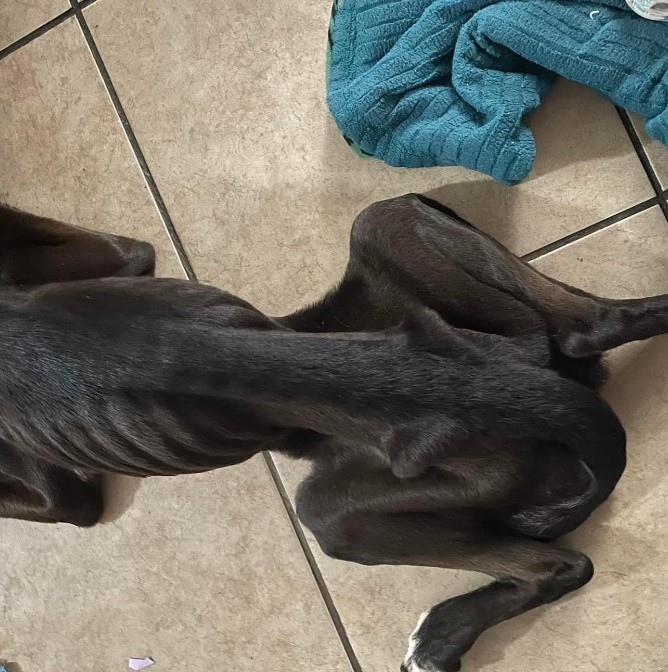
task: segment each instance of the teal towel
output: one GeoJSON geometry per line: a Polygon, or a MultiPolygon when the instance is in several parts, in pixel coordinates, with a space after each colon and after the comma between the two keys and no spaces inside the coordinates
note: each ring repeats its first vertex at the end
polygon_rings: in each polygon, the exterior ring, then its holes
{"type": "Polygon", "coordinates": [[[528,175],[535,160],[535,140],[523,122],[523,116],[537,108],[558,75],[584,83],[622,107],[645,117],[647,133],[668,145],[668,23],[651,22],[632,13],[623,0],[578,1],[574,0],[337,0],[331,22],[328,103],[339,128],[352,145],[394,166],[417,167],[459,165],[485,173],[506,184],[516,184],[528,175]]]}

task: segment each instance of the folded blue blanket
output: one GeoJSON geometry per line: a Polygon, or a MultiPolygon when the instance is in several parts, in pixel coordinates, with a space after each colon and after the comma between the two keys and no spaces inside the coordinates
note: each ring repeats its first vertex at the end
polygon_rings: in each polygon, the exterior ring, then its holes
{"type": "Polygon", "coordinates": [[[584,83],[622,107],[645,116],[647,133],[668,145],[668,23],[651,22],[630,12],[624,0],[579,1],[575,0],[337,0],[330,30],[329,107],[343,135],[360,149],[394,166],[415,167],[460,165],[485,173],[510,185],[528,176],[535,159],[535,141],[522,118],[537,108],[557,75],[584,83]]]}

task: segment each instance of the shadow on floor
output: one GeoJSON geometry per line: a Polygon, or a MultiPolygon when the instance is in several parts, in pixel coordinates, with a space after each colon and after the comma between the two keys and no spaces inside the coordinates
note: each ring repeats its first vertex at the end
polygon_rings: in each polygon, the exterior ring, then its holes
{"type": "Polygon", "coordinates": [[[121,475],[109,474],[104,477],[105,510],[100,521],[102,523],[110,523],[120,518],[132,505],[136,494],[142,483],[142,479],[121,475]]]}
{"type": "Polygon", "coordinates": [[[16,663],[6,661],[0,657],[0,666],[4,666],[7,672],[23,672],[20,666],[16,663]]]}

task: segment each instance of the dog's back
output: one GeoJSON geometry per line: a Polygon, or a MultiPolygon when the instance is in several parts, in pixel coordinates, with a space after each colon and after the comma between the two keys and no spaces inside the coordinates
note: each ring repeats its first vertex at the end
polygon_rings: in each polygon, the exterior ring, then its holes
{"type": "Polygon", "coordinates": [[[244,302],[214,288],[175,280],[116,279],[59,284],[6,294],[0,308],[5,327],[0,392],[3,409],[0,439],[20,444],[32,455],[73,468],[147,475],[200,471],[240,462],[281,439],[294,429],[364,441],[385,451],[396,474],[408,459],[412,469],[424,470],[444,451],[461,452],[462,438],[473,443],[478,435],[490,432],[514,440],[551,438],[586,454],[587,445],[615,439],[614,415],[596,395],[543,369],[493,360],[469,361],[468,346],[448,342],[447,330],[439,341],[451,356],[443,357],[433,338],[425,341],[412,322],[387,332],[337,335],[297,334],[285,329],[244,302]],[[434,445],[424,446],[424,437],[436,436],[434,445]]]}

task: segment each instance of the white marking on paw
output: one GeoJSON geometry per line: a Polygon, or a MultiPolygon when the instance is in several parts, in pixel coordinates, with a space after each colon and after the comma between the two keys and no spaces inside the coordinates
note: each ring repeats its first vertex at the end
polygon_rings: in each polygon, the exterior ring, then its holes
{"type": "Polygon", "coordinates": [[[410,665],[406,667],[407,672],[431,672],[425,668],[420,667],[415,661],[412,661],[408,664],[410,665]]]}
{"type": "Polygon", "coordinates": [[[407,672],[429,672],[422,668],[413,660],[413,656],[420,642],[418,635],[419,630],[429,614],[429,611],[425,611],[420,616],[415,628],[409,637],[408,642],[408,647],[406,655],[403,662],[407,672]]]}

